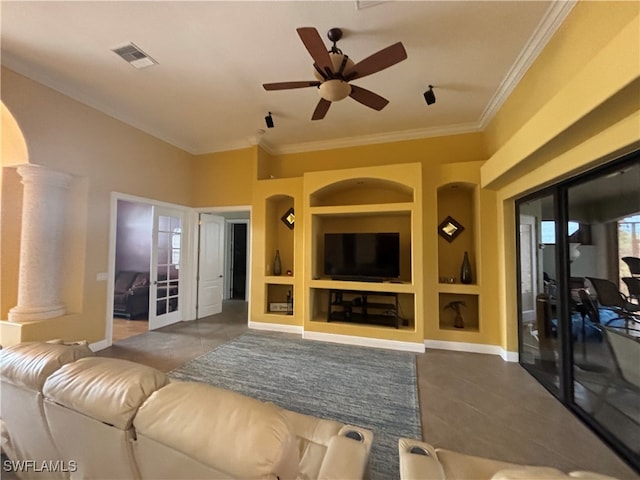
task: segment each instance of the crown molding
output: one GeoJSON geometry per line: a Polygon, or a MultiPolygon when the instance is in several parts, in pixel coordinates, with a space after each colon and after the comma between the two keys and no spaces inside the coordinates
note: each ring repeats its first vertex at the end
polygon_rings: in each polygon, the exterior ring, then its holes
{"type": "Polygon", "coordinates": [[[260,146],[271,155],[278,155],[335,149],[386,143],[423,139],[424,138],[480,132],[478,123],[467,123],[438,127],[434,127],[394,132],[390,132],[337,139],[276,146],[266,144],[261,141],[260,146]]]}
{"type": "Polygon", "coordinates": [[[479,120],[479,130],[484,130],[510,95],[560,26],[564,21],[578,0],[559,0],[552,3],[525,46],[520,53],[482,113],[479,120]]]}

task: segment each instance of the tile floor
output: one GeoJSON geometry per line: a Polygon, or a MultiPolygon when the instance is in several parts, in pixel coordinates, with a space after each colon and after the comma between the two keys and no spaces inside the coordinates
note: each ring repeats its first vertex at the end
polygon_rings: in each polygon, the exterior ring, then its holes
{"type": "MultiPolygon", "coordinates": [[[[521,367],[516,363],[505,362],[498,356],[448,351],[432,349],[417,355],[417,370],[423,439],[437,446],[457,450],[461,452],[518,463],[552,466],[566,471],[580,469],[595,471],[622,479],[640,478],[638,474],[631,469],[584,425],[556,400],[521,367]]],[[[179,323],[156,331],[146,332],[117,342],[111,347],[100,352],[100,355],[128,359],[149,365],[167,372],[204,353],[240,335],[247,330],[247,303],[239,301],[227,301],[224,305],[222,314],[190,322],[179,323]]]]}

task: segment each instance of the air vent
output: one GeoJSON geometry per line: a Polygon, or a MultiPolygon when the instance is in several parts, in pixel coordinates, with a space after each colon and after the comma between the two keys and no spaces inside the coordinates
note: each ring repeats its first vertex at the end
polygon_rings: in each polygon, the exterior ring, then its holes
{"type": "Polygon", "coordinates": [[[145,53],[138,47],[132,43],[126,45],[112,50],[114,52],[130,64],[136,68],[144,68],[158,63],[156,61],[145,53]]]}

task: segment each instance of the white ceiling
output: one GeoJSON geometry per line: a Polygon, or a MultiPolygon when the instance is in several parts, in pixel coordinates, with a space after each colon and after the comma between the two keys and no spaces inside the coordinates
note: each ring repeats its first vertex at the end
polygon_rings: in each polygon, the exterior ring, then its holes
{"type": "Polygon", "coordinates": [[[573,1],[207,1],[91,1],[1,1],[1,62],[12,69],[194,154],[246,147],[258,142],[274,153],[318,149],[482,130],[573,5],[573,1]],[[266,92],[261,84],[314,79],[311,58],[296,33],[296,27],[316,27],[324,39],[329,28],[342,27],[345,36],[337,45],[356,62],[400,40],[404,45],[409,58],[390,68],[353,82],[390,100],[389,105],[379,113],[349,98],[333,104],[324,120],[310,121],[319,97],[315,88],[266,92]],[[136,70],[110,50],[132,41],[159,63],[146,69],[136,70]],[[438,103],[427,107],[422,95],[428,84],[434,85],[438,103]],[[276,128],[266,129],[264,116],[271,111],[276,128]]]}

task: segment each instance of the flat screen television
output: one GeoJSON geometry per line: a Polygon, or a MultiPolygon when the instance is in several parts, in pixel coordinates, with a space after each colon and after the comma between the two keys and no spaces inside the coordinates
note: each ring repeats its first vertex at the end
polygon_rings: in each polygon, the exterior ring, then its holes
{"type": "Polygon", "coordinates": [[[369,281],[380,281],[399,277],[400,264],[399,243],[399,232],[389,233],[326,233],[324,237],[324,274],[334,279],[343,279],[369,281]]]}

